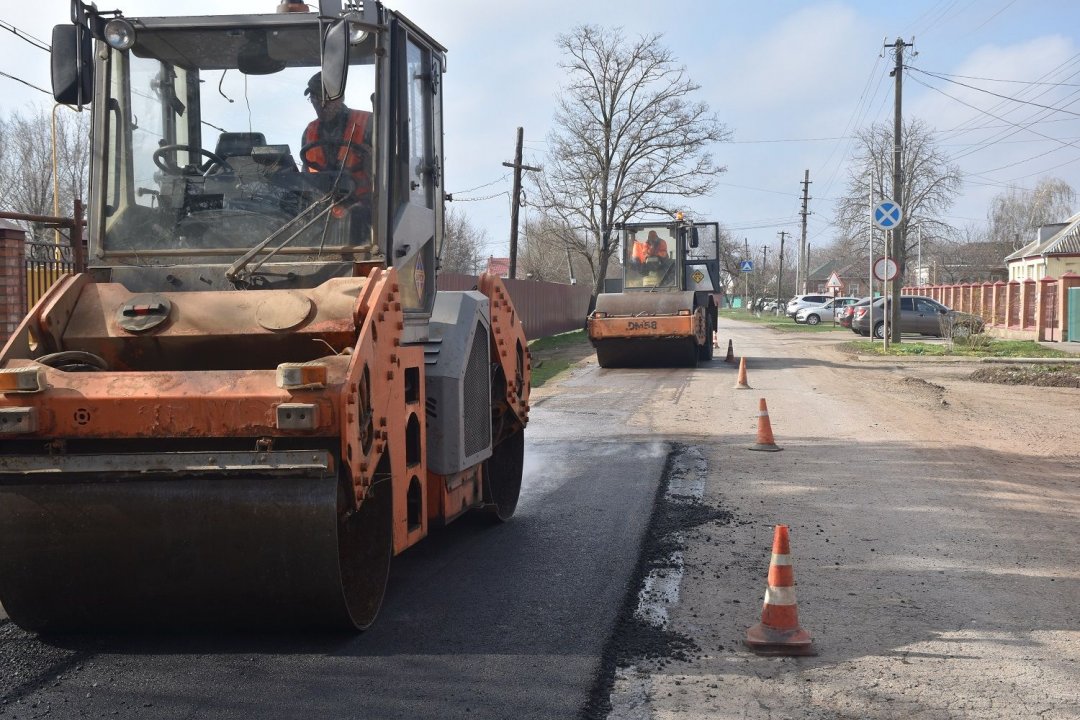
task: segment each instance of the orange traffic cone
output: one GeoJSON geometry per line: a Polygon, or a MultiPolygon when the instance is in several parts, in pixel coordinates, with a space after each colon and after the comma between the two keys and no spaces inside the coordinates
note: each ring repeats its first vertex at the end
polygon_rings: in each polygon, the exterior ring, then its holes
{"type": "Polygon", "coordinates": [[[782,450],[775,443],[765,399],[761,398],[759,402],[759,414],[756,444],[748,449],[750,450],[774,452],[782,450]]]}
{"type": "Polygon", "coordinates": [[[814,655],[810,634],[799,626],[797,605],[794,590],[794,578],[790,555],[788,525],[776,525],[774,533],[774,539],[763,608],[760,622],[748,629],[745,642],[753,651],[761,654],[791,656],[814,655]]]}
{"type": "Polygon", "coordinates": [[[745,357],[740,358],[739,372],[735,389],[751,389],[747,383],[746,364],[745,357]]]}
{"type": "Polygon", "coordinates": [[[726,356],[724,361],[728,363],[733,363],[735,360],[733,352],[733,347],[731,338],[729,341],[726,356]]]}

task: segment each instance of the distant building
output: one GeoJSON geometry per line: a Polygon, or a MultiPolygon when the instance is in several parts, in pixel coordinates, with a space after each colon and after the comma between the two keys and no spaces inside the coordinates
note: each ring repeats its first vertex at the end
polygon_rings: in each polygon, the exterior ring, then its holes
{"type": "Polygon", "coordinates": [[[862,297],[869,294],[869,261],[865,258],[853,262],[846,260],[831,260],[811,270],[807,279],[807,292],[835,296],[845,296],[862,297]]]}
{"type": "Polygon", "coordinates": [[[510,258],[497,258],[493,256],[489,256],[486,272],[497,276],[501,278],[509,278],[510,272],[510,258]]]}
{"type": "Polygon", "coordinates": [[[1033,241],[1005,258],[1009,273],[1009,280],[1038,280],[1044,277],[1058,278],[1066,272],[1080,273],[1080,212],[1065,222],[1042,226],[1035,231],[1035,237],[1033,241]]]}

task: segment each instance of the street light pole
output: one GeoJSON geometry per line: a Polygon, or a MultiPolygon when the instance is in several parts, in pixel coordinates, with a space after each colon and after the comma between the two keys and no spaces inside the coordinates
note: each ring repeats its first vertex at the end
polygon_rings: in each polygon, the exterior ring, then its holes
{"type": "Polygon", "coordinates": [[[779,309],[781,300],[782,286],[783,266],[784,254],[783,256],[784,247],[784,243],[787,232],[783,230],[779,231],[780,240],[779,263],[779,269],[777,283],[776,299],[777,309],[777,314],[779,314],[779,309]]]}

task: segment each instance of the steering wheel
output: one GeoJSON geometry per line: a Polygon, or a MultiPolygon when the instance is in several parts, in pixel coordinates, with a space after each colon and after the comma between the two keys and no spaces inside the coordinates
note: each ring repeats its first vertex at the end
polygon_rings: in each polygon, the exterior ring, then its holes
{"type": "Polygon", "coordinates": [[[167,174],[172,175],[182,175],[184,170],[175,163],[175,154],[179,151],[185,151],[208,157],[208,161],[197,167],[201,174],[207,174],[212,169],[217,168],[219,172],[224,171],[235,172],[226,160],[215,153],[203,148],[195,148],[191,145],[181,144],[172,144],[162,146],[155,150],[152,157],[153,161],[157,167],[167,174]]]}
{"type": "Polygon", "coordinates": [[[352,160],[344,165],[343,170],[347,173],[353,174],[362,171],[370,155],[370,149],[362,144],[325,139],[318,139],[302,146],[299,150],[299,154],[304,170],[312,169],[321,172],[337,168],[337,163],[333,161],[329,164],[308,158],[308,154],[316,148],[322,148],[324,159],[332,157],[337,158],[341,155],[340,151],[346,148],[350,151],[346,155],[346,160],[351,156],[352,160]]]}

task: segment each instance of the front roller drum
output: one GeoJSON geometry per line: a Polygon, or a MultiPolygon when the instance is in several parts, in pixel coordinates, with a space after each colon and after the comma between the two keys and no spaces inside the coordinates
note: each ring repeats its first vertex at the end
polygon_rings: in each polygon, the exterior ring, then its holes
{"type": "Polygon", "coordinates": [[[390,481],[377,482],[359,510],[354,511],[349,486],[333,475],[295,477],[201,477],[111,482],[45,481],[0,487],[0,601],[13,621],[25,629],[44,632],[196,627],[251,628],[313,627],[360,630],[373,622],[383,599],[392,551],[390,481]]]}
{"type": "Polygon", "coordinates": [[[694,337],[658,338],[640,337],[642,338],[622,338],[594,339],[592,343],[596,351],[599,366],[603,368],[647,368],[670,367],[695,367],[699,358],[699,349],[694,337]]]}

